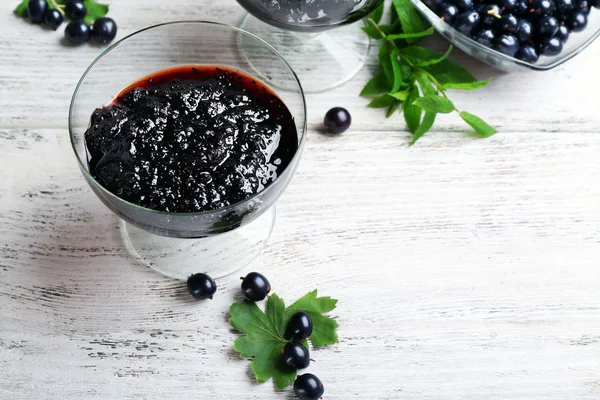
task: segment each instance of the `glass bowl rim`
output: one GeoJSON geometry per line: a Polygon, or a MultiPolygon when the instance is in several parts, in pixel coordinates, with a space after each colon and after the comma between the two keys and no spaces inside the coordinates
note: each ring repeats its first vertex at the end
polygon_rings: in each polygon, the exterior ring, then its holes
{"type": "Polygon", "coordinates": [[[86,69],[77,84],[71,99],[69,110],[68,126],[71,145],[77,159],[80,168],[88,179],[95,183],[105,194],[114,199],[142,211],[168,216],[203,216],[231,211],[236,209],[242,204],[247,203],[271,189],[275,183],[293,170],[292,165],[298,162],[307,134],[307,108],[305,95],[300,80],[291,66],[276,49],[259,37],[238,27],[222,23],[205,20],[180,20],[157,24],[141,29],[126,36],[113,44],[96,57],[86,69]],[[80,157],[75,144],[72,123],[73,110],[79,90],[88,74],[99,60],[108,55],[112,50],[131,38],[146,31],[166,26],[180,24],[194,24],[219,27],[248,36],[256,40],[271,51],[288,67],[298,86],[302,100],[302,105],[304,116],[297,149],[292,159],[284,171],[268,186],[263,190],[252,195],[240,201],[218,209],[198,212],[168,212],[147,208],[123,199],[108,190],[93,177],[80,157]]]}
{"type": "MultiPolygon", "coordinates": [[[[420,0],[410,0],[420,12],[426,14],[426,17],[438,33],[447,40],[449,40],[443,32],[440,32],[437,26],[431,22],[432,16],[435,16],[436,20],[441,22],[456,36],[466,38],[469,44],[479,50],[493,54],[495,56],[518,65],[529,70],[542,71],[548,71],[562,64],[576,56],[584,50],[600,36],[600,28],[597,28],[595,32],[586,39],[581,45],[570,51],[559,56],[553,56],[555,59],[545,64],[532,64],[507,55],[489,47],[485,46],[459,31],[442,19],[430,9],[420,0]]],[[[478,57],[470,55],[469,56],[484,62],[478,57]]]]}

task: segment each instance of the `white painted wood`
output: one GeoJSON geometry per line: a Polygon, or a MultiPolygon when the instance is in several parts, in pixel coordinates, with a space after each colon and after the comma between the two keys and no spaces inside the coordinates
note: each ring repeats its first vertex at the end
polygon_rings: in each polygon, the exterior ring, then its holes
{"type": "MultiPolygon", "coordinates": [[[[489,88],[473,93],[452,93],[459,106],[485,117],[503,132],[488,140],[476,140],[461,132],[464,126],[451,116],[440,118],[435,130],[410,149],[402,118],[385,119],[378,110],[365,109],[366,100],[355,97],[370,71],[364,70],[356,80],[329,93],[309,97],[311,131],[297,176],[279,203],[275,232],[266,251],[252,267],[268,275],[277,293],[289,302],[314,288],[339,299],[340,344],[314,353],[312,369],[326,384],[326,399],[395,399],[594,400],[600,398],[600,202],[600,149],[597,66],[600,42],[565,65],[551,72],[502,75],[458,54],[456,58],[480,77],[495,76],[489,88]],[[315,132],[326,107],[346,105],[354,115],[354,129],[336,138],[315,132]]],[[[239,296],[237,275],[219,280],[219,291],[213,301],[200,304],[190,299],[181,283],[169,280],[135,263],[123,248],[116,218],[95,198],[81,177],[67,139],[66,118],[71,93],[79,76],[101,48],[95,47],[66,48],[59,45],[60,33],[53,34],[10,16],[15,1],[0,2],[0,14],[5,15],[0,42],[0,309],[0,399],[291,399],[290,390],[277,392],[271,384],[253,385],[247,360],[240,360],[231,348],[236,335],[227,324],[227,308],[239,296]]],[[[114,1],[112,14],[120,24],[120,37],[152,23],[170,20],[206,18],[235,23],[244,14],[234,1],[114,1]]]]}

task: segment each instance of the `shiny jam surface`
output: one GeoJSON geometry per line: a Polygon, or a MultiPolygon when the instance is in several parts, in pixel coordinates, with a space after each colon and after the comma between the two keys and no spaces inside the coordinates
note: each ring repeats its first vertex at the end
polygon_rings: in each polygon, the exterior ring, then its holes
{"type": "Polygon", "coordinates": [[[292,115],[277,95],[251,76],[222,66],[183,66],[157,72],[128,86],[108,105],[95,110],[85,137],[90,170],[95,179],[108,190],[123,199],[147,208],[169,212],[198,212],[218,209],[241,201],[263,190],[289,165],[298,147],[298,136],[292,115]]]}

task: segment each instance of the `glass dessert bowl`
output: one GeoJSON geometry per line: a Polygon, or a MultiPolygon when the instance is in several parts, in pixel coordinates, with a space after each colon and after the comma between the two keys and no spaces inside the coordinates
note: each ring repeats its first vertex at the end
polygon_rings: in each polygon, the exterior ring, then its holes
{"type": "MultiPolygon", "coordinates": [[[[481,43],[461,32],[439,16],[420,0],[410,0],[417,9],[437,31],[441,35],[461,50],[495,68],[506,72],[527,70],[544,71],[557,67],[577,55],[593,42],[600,34],[600,10],[592,8],[591,4],[585,2],[586,8],[583,13],[587,22],[584,29],[568,31],[566,40],[560,40],[561,50],[550,55],[536,54],[540,58],[532,62],[517,58],[518,53],[514,56],[504,54],[481,43]]],[[[515,9],[506,12],[499,9],[503,16],[507,14],[514,15],[519,22],[523,19],[527,19],[527,14],[535,15],[538,10],[532,8],[533,3],[529,1],[522,1],[525,5],[523,10],[519,11],[517,7],[520,2],[506,1],[500,4],[516,4],[515,9]]],[[[544,2],[550,5],[549,13],[542,16],[555,17],[560,10],[558,2],[553,0],[544,2]]],[[[578,8],[583,3],[574,1],[563,1],[560,5],[568,4],[573,6],[567,13],[581,12],[578,8]]],[[[491,5],[496,2],[476,2],[466,1],[475,9],[479,6],[491,5]]],[[[482,30],[480,26],[475,26],[473,34],[482,30]]],[[[568,22],[557,20],[558,25],[568,25],[568,22]]],[[[535,39],[536,27],[534,24],[532,28],[535,39]]],[[[515,34],[518,39],[520,33],[518,29],[515,34]]],[[[559,37],[559,33],[555,33],[552,37],[559,37]]],[[[454,21],[458,22],[458,13],[454,21]]]]}
{"type": "MultiPolygon", "coordinates": [[[[278,50],[296,71],[307,93],[323,92],[347,82],[359,72],[366,62],[371,39],[360,29],[360,24],[352,24],[372,12],[384,0],[236,0],[249,12],[239,27],[262,38],[278,50]]],[[[241,40],[240,48],[258,76],[268,83],[278,87],[284,82],[272,80],[273,66],[264,60],[262,52],[254,46],[252,42],[241,40]]]]}
{"type": "Polygon", "coordinates": [[[184,279],[195,272],[204,272],[216,278],[236,271],[249,263],[260,254],[270,235],[275,217],[274,204],[290,182],[298,164],[306,135],[306,106],[302,88],[293,70],[275,50],[262,40],[240,29],[217,23],[200,21],[182,21],[153,26],[133,34],[112,45],[93,62],[81,78],[73,96],[69,117],[70,139],[82,173],[92,190],[107,207],[122,219],[122,236],[130,252],[142,262],[169,277],[184,279]],[[238,51],[237,44],[240,40],[253,44],[276,69],[272,79],[280,81],[288,90],[275,93],[269,87],[247,73],[250,67],[238,51]]]}

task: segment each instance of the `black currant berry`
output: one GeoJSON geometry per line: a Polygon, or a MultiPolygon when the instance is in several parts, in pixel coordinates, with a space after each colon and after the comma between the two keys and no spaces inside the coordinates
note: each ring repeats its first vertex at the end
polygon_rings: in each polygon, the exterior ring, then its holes
{"type": "Polygon", "coordinates": [[[537,32],[538,37],[542,38],[554,36],[558,32],[559,24],[555,17],[550,16],[546,16],[541,18],[537,25],[536,34],[537,32]]]}
{"type": "Polygon", "coordinates": [[[302,400],[318,400],[323,396],[324,392],[324,387],[321,381],[315,375],[311,374],[304,374],[297,377],[294,383],[294,391],[297,396],[302,400]]]}
{"type": "Polygon", "coordinates": [[[116,36],[117,32],[117,26],[114,20],[106,17],[102,17],[95,21],[92,28],[93,32],[93,36],[96,41],[102,44],[106,44],[111,42],[116,36]]]}
{"type": "Polygon", "coordinates": [[[312,333],[313,329],[313,325],[312,320],[309,315],[305,312],[301,310],[293,314],[287,326],[285,335],[286,339],[291,340],[302,341],[308,338],[312,333]]]}
{"type": "Polygon", "coordinates": [[[79,20],[84,18],[87,14],[87,9],[83,3],[79,2],[67,2],[65,6],[65,11],[68,18],[72,20],[79,20]]]}
{"type": "Polygon", "coordinates": [[[45,24],[49,27],[54,29],[55,30],[63,23],[64,19],[63,15],[57,10],[55,9],[48,9],[45,14],[44,19],[45,24]]]}
{"type": "Polygon", "coordinates": [[[496,43],[496,50],[500,52],[509,56],[513,57],[519,49],[519,43],[515,36],[511,35],[501,35],[498,39],[496,43]]]}
{"type": "Polygon", "coordinates": [[[538,61],[538,55],[534,47],[528,44],[526,44],[522,46],[516,54],[516,58],[523,61],[528,63],[533,64],[538,61]]]}
{"type": "Polygon", "coordinates": [[[517,39],[521,42],[527,42],[532,39],[533,29],[532,24],[528,21],[524,19],[520,19],[518,25],[518,29],[516,35],[517,39]]]}
{"type": "Polygon", "coordinates": [[[260,301],[264,300],[269,293],[271,288],[270,284],[266,277],[259,273],[255,272],[252,272],[241,278],[242,280],[241,288],[244,295],[246,299],[253,302],[260,301]]]}
{"type": "Polygon", "coordinates": [[[197,273],[189,277],[187,281],[187,288],[190,294],[195,298],[199,300],[212,299],[217,290],[217,286],[215,282],[211,277],[206,274],[202,273],[197,273]]]}
{"type": "Polygon", "coordinates": [[[72,43],[77,45],[85,43],[89,41],[91,37],[92,33],[89,25],[82,20],[78,20],[69,22],[65,29],[65,38],[72,43]]]}
{"type": "Polygon", "coordinates": [[[479,43],[487,47],[492,47],[495,40],[495,36],[492,30],[490,29],[486,29],[479,31],[474,37],[474,39],[479,43]]]}
{"type": "Polygon", "coordinates": [[[48,9],[48,3],[44,0],[30,0],[27,4],[27,10],[30,20],[35,23],[43,22],[46,12],[48,9]]]}
{"type": "Polygon", "coordinates": [[[459,12],[458,8],[455,6],[451,4],[444,3],[441,7],[439,11],[439,17],[444,21],[450,25],[453,25],[459,12]]]}
{"type": "Polygon", "coordinates": [[[473,10],[474,11],[467,11],[462,13],[458,16],[454,26],[458,31],[468,36],[470,36],[480,22],[480,16],[477,12],[473,10]]]}
{"type": "Polygon", "coordinates": [[[300,343],[296,342],[288,342],[282,350],[282,358],[284,363],[289,366],[295,369],[304,369],[308,367],[310,363],[310,357],[308,349],[300,343]]]}
{"type": "Polygon", "coordinates": [[[324,124],[329,132],[337,134],[345,132],[350,126],[352,121],[350,113],[344,108],[340,107],[335,107],[326,112],[324,119],[324,124]]]}
{"type": "Polygon", "coordinates": [[[586,26],[587,24],[587,16],[584,14],[580,12],[576,12],[572,14],[571,15],[567,21],[567,26],[571,31],[575,32],[579,32],[583,30],[586,26]]]}

